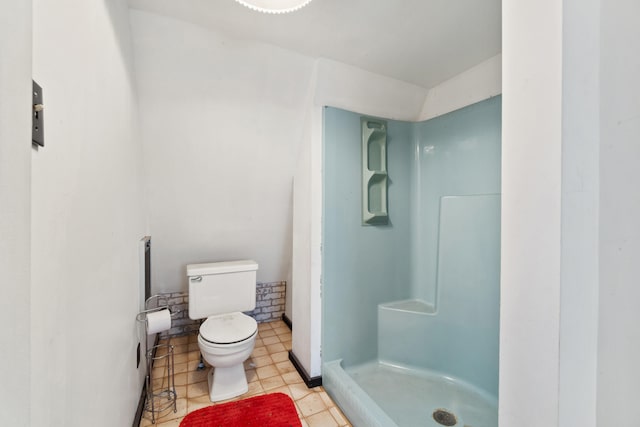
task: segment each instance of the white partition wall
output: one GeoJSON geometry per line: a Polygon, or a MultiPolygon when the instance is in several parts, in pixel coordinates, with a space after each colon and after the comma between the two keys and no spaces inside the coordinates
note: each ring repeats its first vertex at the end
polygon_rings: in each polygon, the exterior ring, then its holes
{"type": "Polygon", "coordinates": [[[502,284],[500,392],[500,426],[635,426],[640,415],[639,360],[640,356],[640,313],[637,309],[640,248],[640,194],[637,190],[640,130],[640,56],[639,2],[631,0],[586,1],[503,1],[503,131],[502,284]]]}
{"type": "Polygon", "coordinates": [[[599,293],[597,415],[598,427],[611,426],[634,427],[640,418],[640,312],[637,305],[640,300],[640,168],[640,75],[640,28],[637,21],[640,16],[640,2],[633,0],[601,0],[600,5],[600,57],[599,78],[600,82],[599,207],[599,293]]]}
{"type": "Polygon", "coordinates": [[[1,2],[0,7],[0,221],[0,289],[2,296],[0,323],[4,326],[0,335],[2,362],[0,366],[0,375],[3,385],[0,392],[0,424],[21,427],[30,427],[30,349],[30,304],[31,300],[30,279],[31,164],[31,1],[1,2]]]}

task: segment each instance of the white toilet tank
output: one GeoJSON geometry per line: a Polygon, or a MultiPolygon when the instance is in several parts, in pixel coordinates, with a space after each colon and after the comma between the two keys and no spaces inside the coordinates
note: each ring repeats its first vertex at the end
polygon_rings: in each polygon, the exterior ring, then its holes
{"type": "Polygon", "coordinates": [[[252,260],[242,260],[238,261],[220,262],[187,265],[187,273],[189,285],[189,317],[194,320],[221,314],[254,310],[256,302],[256,272],[259,264],[252,260]]]}

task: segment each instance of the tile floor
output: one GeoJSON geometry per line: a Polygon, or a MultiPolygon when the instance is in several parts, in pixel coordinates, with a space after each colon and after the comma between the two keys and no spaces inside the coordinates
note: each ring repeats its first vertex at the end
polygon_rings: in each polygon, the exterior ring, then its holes
{"type": "MultiPolygon", "coordinates": [[[[266,323],[259,323],[258,335],[252,356],[244,363],[249,387],[248,393],[237,398],[217,403],[223,403],[248,397],[276,392],[284,393],[290,396],[295,403],[303,427],[335,427],[352,426],[322,387],[308,389],[288,358],[288,352],[291,348],[291,332],[284,322],[277,321],[266,323]]],[[[161,413],[156,418],[156,427],[178,427],[181,421],[188,413],[213,404],[209,401],[207,379],[208,368],[202,371],[195,370],[200,360],[196,335],[171,338],[174,350],[175,379],[177,398],[177,413],[173,412],[172,408],[161,413]]],[[[139,427],[153,426],[149,412],[145,412],[139,427]]],[[[161,386],[165,378],[156,378],[154,389],[161,386]]],[[[156,366],[154,373],[159,377],[165,369],[156,366]]]]}

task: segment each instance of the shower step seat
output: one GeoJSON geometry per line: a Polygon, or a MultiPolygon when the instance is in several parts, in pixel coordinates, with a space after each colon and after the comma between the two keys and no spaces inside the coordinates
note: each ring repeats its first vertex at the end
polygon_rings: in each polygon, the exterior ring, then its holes
{"type": "Polygon", "coordinates": [[[424,355],[430,353],[425,351],[429,345],[429,334],[442,334],[442,328],[432,328],[437,313],[433,305],[418,299],[409,299],[378,304],[378,359],[383,362],[408,366],[430,366],[425,364],[424,355]]]}
{"type": "Polygon", "coordinates": [[[410,312],[418,314],[436,314],[435,307],[431,304],[419,299],[408,299],[406,300],[402,300],[384,303],[379,305],[379,309],[401,311],[406,312],[410,312]]]}

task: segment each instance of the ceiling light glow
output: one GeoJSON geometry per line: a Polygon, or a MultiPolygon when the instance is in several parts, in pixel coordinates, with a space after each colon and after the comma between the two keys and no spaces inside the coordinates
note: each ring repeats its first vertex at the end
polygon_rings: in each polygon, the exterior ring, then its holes
{"type": "Polygon", "coordinates": [[[298,10],[308,4],[312,0],[235,0],[239,3],[249,8],[260,12],[267,13],[277,14],[291,12],[298,10]]]}

